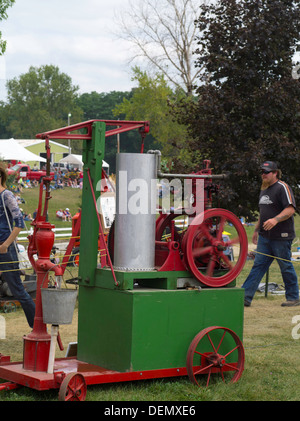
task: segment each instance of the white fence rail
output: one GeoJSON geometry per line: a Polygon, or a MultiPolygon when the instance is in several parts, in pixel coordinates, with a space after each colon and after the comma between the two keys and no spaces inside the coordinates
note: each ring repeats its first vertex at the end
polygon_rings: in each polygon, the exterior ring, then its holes
{"type": "MultiPolygon", "coordinates": [[[[72,227],[67,227],[65,228],[54,228],[53,230],[55,234],[55,239],[60,238],[65,238],[67,239],[71,237],[72,233],[72,227]]],[[[21,242],[26,241],[29,239],[27,237],[33,233],[33,229],[31,226],[31,228],[27,230],[21,231],[18,237],[18,241],[21,242]]],[[[176,226],[180,227],[184,226],[187,227],[188,223],[187,224],[187,220],[180,219],[175,221],[176,225],[176,226]]]]}
{"type": "MultiPolygon", "coordinates": [[[[72,227],[67,227],[65,228],[54,228],[53,230],[55,234],[55,239],[60,238],[64,238],[68,239],[71,237],[72,233],[72,227]]],[[[18,241],[21,242],[26,241],[29,239],[27,237],[33,233],[33,228],[31,227],[30,229],[25,231],[21,231],[18,237],[18,241]]]]}

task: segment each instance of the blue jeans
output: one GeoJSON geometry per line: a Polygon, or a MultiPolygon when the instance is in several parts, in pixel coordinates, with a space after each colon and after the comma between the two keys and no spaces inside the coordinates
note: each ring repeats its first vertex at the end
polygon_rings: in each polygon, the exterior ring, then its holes
{"type": "Polygon", "coordinates": [[[3,272],[1,276],[6,281],[11,292],[14,298],[15,299],[20,302],[26,317],[28,323],[31,328],[33,327],[35,312],[35,306],[34,302],[30,296],[25,289],[23,285],[22,281],[20,277],[19,267],[17,255],[14,244],[11,244],[8,249],[7,253],[0,253],[0,272],[3,272]]]}
{"type": "Polygon", "coordinates": [[[286,300],[299,300],[299,291],[297,275],[291,260],[291,248],[292,240],[271,240],[259,235],[258,241],[257,252],[264,254],[257,254],[256,254],[253,266],[247,278],[242,286],[245,290],[245,301],[251,302],[257,290],[258,286],[274,259],[273,257],[268,257],[271,256],[278,257],[277,261],[279,265],[284,283],[285,287],[286,300]]]}

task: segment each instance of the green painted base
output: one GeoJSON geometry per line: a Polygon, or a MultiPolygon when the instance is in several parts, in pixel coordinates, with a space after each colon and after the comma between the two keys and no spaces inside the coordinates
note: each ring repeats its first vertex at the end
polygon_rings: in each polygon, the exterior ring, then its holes
{"type": "MultiPolygon", "coordinates": [[[[85,279],[79,278],[79,285],[111,289],[126,290],[132,290],[137,282],[141,286],[151,288],[173,290],[183,286],[187,283],[191,285],[207,288],[207,286],[196,280],[190,272],[186,271],[145,271],[133,272],[116,270],[115,274],[118,285],[115,285],[114,279],[110,268],[105,268],[101,269],[97,268],[95,272],[95,276],[91,279],[89,278],[85,279]]],[[[231,288],[236,285],[236,281],[234,280],[224,288],[231,288]]],[[[225,272],[220,272],[220,276],[225,272]]]]}
{"type": "MultiPolygon", "coordinates": [[[[158,289],[139,287],[127,290],[121,290],[80,285],[79,290],[78,352],[77,358],[82,361],[120,372],[185,367],[187,350],[194,336],[201,330],[210,326],[222,326],[233,330],[242,340],[243,334],[243,319],[244,309],[243,304],[244,290],[239,288],[210,288],[198,290],[171,289],[158,289]]],[[[96,279],[95,284],[100,280],[96,279]]]]}

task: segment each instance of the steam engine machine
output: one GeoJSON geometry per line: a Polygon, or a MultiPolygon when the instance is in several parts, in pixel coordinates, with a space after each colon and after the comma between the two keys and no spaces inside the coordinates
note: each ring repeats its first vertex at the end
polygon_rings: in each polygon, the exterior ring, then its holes
{"type": "MultiPolygon", "coordinates": [[[[23,362],[14,363],[0,355],[0,378],[8,380],[2,388],[12,388],[23,385],[39,390],[58,388],[60,400],[85,400],[87,385],[187,375],[195,385],[208,385],[216,375],[222,380],[237,381],[244,370],[243,327],[243,289],[236,287],[236,279],[243,267],[247,256],[247,236],[239,219],[227,209],[212,208],[212,196],[217,188],[213,180],[222,180],[226,176],[212,173],[209,161],[204,162],[202,170],[192,174],[164,174],[161,169],[159,151],[144,151],[144,139],[149,130],[149,122],[93,120],[36,135],[44,140],[49,153],[49,139],[83,139],[83,178],[78,287],[78,336],[76,356],[58,359],[54,358],[56,341],[59,336],[60,320],[45,320],[42,293],[47,287],[49,272],[54,271],[57,277],[63,276],[66,262],[56,266],[50,262],[49,257],[54,238],[51,224],[46,221],[47,204],[50,199],[50,177],[44,178],[43,183],[46,187],[44,213],[40,197],[39,213],[34,223],[34,232],[29,244],[29,256],[37,274],[36,318],[33,332],[23,338],[24,352],[23,362]],[[99,180],[103,179],[102,161],[105,156],[106,141],[113,135],[135,129],[139,130],[142,140],[140,153],[118,153],[116,157],[116,208],[115,219],[109,233],[108,240],[104,241],[102,216],[100,212],[103,189],[99,188],[99,180]],[[170,180],[176,179],[189,181],[191,189],[185,200],[186,206],[156,209],[157,195],[156,183],[158,179],[170,180]],[[201,212],[195,211],[197,199],[201,204],[201,212]],[[197,197],[197,186],[200,186],[201,197],[197,197]],[[47,324],[51,324],[51,336],[47,331],[47,324]],[[99,239],[103,251],[99,254],[99,239]],[[178,228],[178,220],[184,221],[178,228]]],[[[67,306],[62,300],[60,307],[67,306]]]]}

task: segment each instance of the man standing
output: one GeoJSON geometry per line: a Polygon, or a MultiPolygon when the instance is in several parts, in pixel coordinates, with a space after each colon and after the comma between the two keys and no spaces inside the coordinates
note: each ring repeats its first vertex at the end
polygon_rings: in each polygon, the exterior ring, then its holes
{"type": "Polygon", "coordinates": [[[255,228],[252,241],[257,245],[257,251],[252,269],[249,274],[242,287],[245,289],[245,298],[244,302],[245,306],[250,306],[255,293],[262,278],[265,274],[275,257],[279,265],[285,286],[286,301],[281,304],[283,306],[293,306],[300,305],[298,281],[294,267],[291,261],[291,244],[295,236],[294,223],[294,215],[296,206],[293,194],[289,186],[281,180],[281,172],[273,161],[266,161],[261,167],[262,184],[259,200],[259,206],[260,216],[255,228]]]}

